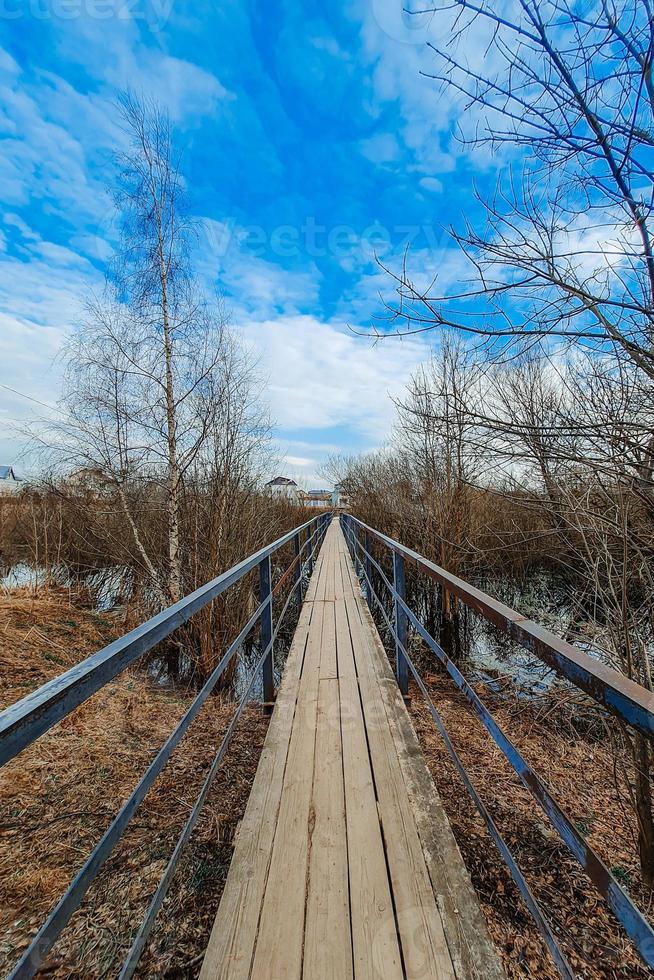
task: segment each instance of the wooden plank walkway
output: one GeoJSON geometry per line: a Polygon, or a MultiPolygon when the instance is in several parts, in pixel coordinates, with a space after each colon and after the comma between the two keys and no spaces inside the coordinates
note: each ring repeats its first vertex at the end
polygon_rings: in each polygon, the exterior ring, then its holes
{"type": "Polygon", "coordinates": [[[334,520],[328,531],[312,576],[288,659],[262,754],[200,976],[202,980],[254,978],[258,980],[321,980],[397,980],[409,978],[500,980],[503,974],[458,850],[373,623],[364,603],[339,524],[334,520]]]}

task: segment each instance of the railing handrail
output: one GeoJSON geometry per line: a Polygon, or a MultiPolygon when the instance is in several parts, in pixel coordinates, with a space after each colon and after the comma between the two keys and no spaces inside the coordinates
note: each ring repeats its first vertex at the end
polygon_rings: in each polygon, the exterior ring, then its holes
{"type": "Polygon", "coordinates": [[[424,570],[431,577],[457,596],[463,603],[506,632],[510,637],[530,651],[558,674],[568,680],[610,711],[644,734],[654,737],[654,693],[585,653],[578,647],[562,639],[542,626],[462,579],[448,572],[423,556],[351,515],[347,515],[349,520],[384,544],[424,570]]]}
{"type": "Polygon", "coordinates": [[[318,518],[313,518],[285,534],[132,630],[0,712],[0,767],[16,755],[86,700],[133,662],[180,626],[187,622],[192,616],[299,534],[308,529],[318,518]]]}
{"type": "MultiPolygon", "coordinates": [[[[568,980],[573,980],[573,974],[558,941],[509,848],[473,784],[420,675],[408,652],[408,625],[412,627],[437,657],[526,788],[542,809],[572,854],[584,869],[648,965],[654,967],[654,929],[611,872],[556,801],[545,784],[500,727],[489,710],[449,657],[420,621],[406,601],[404,567],[405,558],[419,565],[478,612],[486,616],[485,609],[501,610],[504,620],[496,624],[504,627],[514,639],[533,649],[514,629],[538,627],[541,641],[558,649],[559,638],[520,616],[513,610],[453,575],[391,538],[350,515],[343,515],[341,519],[353,559],[365,581],[368,604],[371,610],[374,599],[395,643],[396,678],[402,694],[408,694],[408,669],[425,699],[428,709],[444,741],[447,750],[470,796],[487,826],[554,959],[560,974],[568,980]],[[377,539],[389,549],[393,560],[393,582],[371,554],[370,537],[377,539]],[[374,566],[394,605],[393,622],[374,589],[372,571],[374,566]],[[359,541],[356,530],[364,530],[364,545],[359,541]],[[509,627],[505,614],[510,614],[514,628],[509,627]]],[[[591,696],[620,716],[622,701],[608,702],[591,689],[591,696]]],[[[595,669],[596,662],[566,642],[564,646],[591,664],[584,664],[586,670],[595,669]]],[[[606,668],[611,677],[602,676],[598,683],[609,686],[614,675],[625,681],[616,671],[606,668]]],[[[582,687],[566,670],[565,661],[556,668],[558,673],[582,687]]],[[[641,702],[639,720],[651,713],[646,703],[641,702]]],[[[651,693],[632,682],[628,682],[646,694],[651,693]]],[[[645,732],[651,735],[651,728],[645,727],[645,732]]]]}

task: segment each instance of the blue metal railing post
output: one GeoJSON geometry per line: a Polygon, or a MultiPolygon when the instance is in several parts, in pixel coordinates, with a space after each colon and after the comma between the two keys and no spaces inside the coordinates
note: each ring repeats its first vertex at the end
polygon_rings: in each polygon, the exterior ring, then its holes
{"type": "Polygon", "coordinates": [[[360,561],[358,545],[359,543],[358,528],[354,526],[352,532],[353,560],[354,560],[355,572],[360,579],[361,573],[361,561],[360,561]]]}
{"type": "Polygon", "coordinates": [[[364,532],[364,549],[365,571],[365,583],[366,599],[371,612],[372,612],[372,566],[370,554],[371,542],[369,533],[366,529],[364,532]]]}
{"type": "Polygon", "coordinates": [[[301,548],[300,531],[293,537],[294,548],[295,572],[295,582],[296,598],[298,607],[301,607],[303,599],[302,590],[302,571],[301,548]]]}
{"type": "MultiPolygon", "coordinates": [[[[406,649],[408,632],[407,616],[399,601],[394,599],[394,617],[396,648],[396,674],[398,685],[403,696],[408,696],[408,665],[402,649],[406,649]]],[[[398,552],[393,549],[393,564],[394,586],[397,596],[404,601],[406,591],[404,557],[398,552]]]]}
{"type": "Polygon", "coordinates": [[[307,558],[307,565],[308,575],[311,576],[313,571],[313,547],[311,541],[313,530],[314,522],[312,521],[307,528],[307,549],[308,553],[307,558]]]}
{"type": "MultiPolygon", "coordinates": [[[[272,642],[273,630],[271,575],[271,560],[269,554],[259,563],[259,595],[261,604],[266,601],[266,605],[261,614],[260,633],[260,647],[262,652],[272,642]]],[[[274,697],[273,649],[272,645],[262,664],[263,698],[264,705],[269,706],[273,704],[274,697]]]]}

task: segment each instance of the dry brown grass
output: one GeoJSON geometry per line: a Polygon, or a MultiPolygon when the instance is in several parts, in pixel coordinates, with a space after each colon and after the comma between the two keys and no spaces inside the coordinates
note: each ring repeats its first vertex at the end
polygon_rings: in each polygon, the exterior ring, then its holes
{"type": "MultiPolygon", "coordinates": [[[[425,674],[430,694],[472,780],[511,849],[563,947],[576,976],[593,980],[643,980],[652,976],[586,876],[521,783],[449,677],[439,672],[425,674]]],[[[618,874],[642,907],[652,901],[642,892],[633,823],[621,804],[613,775],[612,757],[605,745],[558,734],[553,717],[541,723],[530,710],[499,699],[481,685],[476,688],[498,721],[536,771],[543,777],[560,804],[613,872],[618,874]]],[[[501,953],[509,978],[558,978],[558,974],[537,929],[483,823],[457,775],[418,688],[412,688],[411,714],[425,755],[477,893],[492,936],[501,953]]]]}
{"type": "MultiPolygon", "coordinates": [[[[0,778],[0,832],[4,841],[0,854],[0,968],[6,969],[16,959],[91,850],[188,704],[193,694],[152,685],[141,669],[123,673],[3,769],[0,778]]],[[[50,976],[84,978],[115,976],[192,805],[233,711],[233,704],[212,697],[147,797],[49,958],[45,968],[50,976]]],[[[194,976],[214,918],[230,860],[235,829],[243,814],[268,724],[255,706],[245,710],[156,925],[151,943],[139,966],[139,976],[194,976]]],[[[129,617],[96,614],[83,607],[84,598],[47,590],[32,596],[24,594],[0,596],[0,658],[2,707],[7,705],[130,628],[129,617]]]]}

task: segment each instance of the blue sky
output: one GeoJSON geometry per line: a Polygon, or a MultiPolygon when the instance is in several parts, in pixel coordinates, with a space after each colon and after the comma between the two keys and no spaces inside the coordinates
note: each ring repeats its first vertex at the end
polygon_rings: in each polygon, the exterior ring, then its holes
{"type": "Polygon", "coordinates": [[[0,156],[0,382],[33,397],[33,403],[0,387],[0,462],[19,462],[22,439],[12,428],[16,421],[39,417],[57,400],[61,365],[56,356],[66,335],[76,324],[85,295],[99,286],[116,237],[111,201],[112,151],[120,140],[113,101],[124,88],[153,95],[169,110],[174,124],[192,209],[202,228],[195,259],[206,285],[225,294],[236,331],[258,356],[278,442],[282,471],[313,485],[328,454],[365,450],[382,444],[389,436],[394,414],[391,397],[399,395],[414,368],[429,355],[429,337],[374,344],[351,331],[373,324],[393,286],[374,261],[375,250],[392,266],[410,241],[413,277],[428,280],[438,273],[441,289],[453,286],[466,270],[441,229],[472,209],[472,181],[494,179],[492,162],[481,153],[463,153],[451,135],[462,108],[419,73],[434,65],[426,41],[447,34],[449,26],[442,18],[405,18],[402,0],[335,0],[331,3],[285,0],[0,0],[0,124],[3,144],[0,156]]]}

